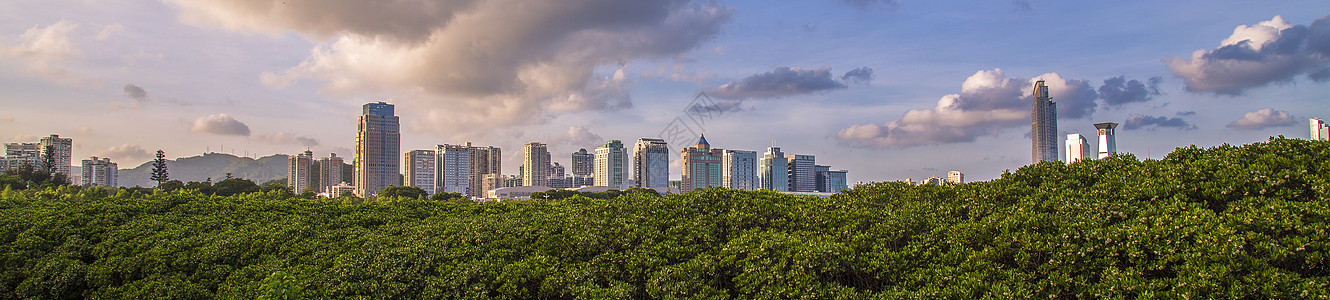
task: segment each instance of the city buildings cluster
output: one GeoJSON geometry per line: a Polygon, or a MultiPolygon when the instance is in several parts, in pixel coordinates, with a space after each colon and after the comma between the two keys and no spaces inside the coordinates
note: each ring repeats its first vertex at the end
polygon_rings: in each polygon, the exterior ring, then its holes
{"type": "Polygon", "coordinates": [[[1325,123],[1319,118],[1311,118],[1310,121],[1310,140],[1317,141],[1330,141],[1330,124],[1325,123]]]}

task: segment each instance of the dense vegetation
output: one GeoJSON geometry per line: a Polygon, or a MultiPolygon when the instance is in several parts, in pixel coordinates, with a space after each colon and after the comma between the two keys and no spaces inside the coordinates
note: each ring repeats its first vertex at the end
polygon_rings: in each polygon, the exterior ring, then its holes
{"type": "Polygon", "coordinates": [[[9,298],[374,298],[980,298],[1136,298],[1327,298],[1329,293],[1330,143],[1275,139],[1265,143],[1207,149],[1181,147],[1164,159],[1139,161],[1130,155],[1072,164],[1046,163],[1028,166],[991,181],[948,186],[911,186],[900,183],[880,183],[858,187],[827,199],[713,188],[682,195],[623,194],[610,200],[584,197],[478,204],[389,197],[361,201],[295,198],[278,191],[209,197],[188,189],[137,196],[130,192],[66,187],[20,191],[7,188],[0,197],[0,297],[9,298]]]}

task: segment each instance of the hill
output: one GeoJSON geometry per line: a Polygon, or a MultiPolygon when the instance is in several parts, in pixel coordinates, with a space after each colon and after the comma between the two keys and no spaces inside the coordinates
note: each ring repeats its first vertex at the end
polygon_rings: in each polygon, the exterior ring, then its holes
{"type": "Polygon", "coordinates": [[[0,192],[0,298],[161,298],[458,299],[687,298],[942,299],[1157,298],[1330,299],[1330,148],[1330,142],[1274,139],[1251,145],[1177,149],[1163,159],[1139,161],[1130,155],[1073,163],[1045,162],[1020,168],[991,181],[941,186],[917,186],[892,182],[860,186],[825,199],[763,191],[745,191],[716,188],[677,195],[630,193],[611,199],[572,198],[477,204],[405,199],[298,199],[279,191],[224,197],[183,192],[136,195],[126,190],[64,188],[0,192]]]}
{"type": "MultiPolygon", "coordinates": [[[[191,181],[204,181],[210,178],[215,182],[225,178],[227,173],[231,173],[233,177],[244,178],[261,184],[267,181],[286,177],[288,160],[287,155],[278,154],[255,159],[220,153],[209,153],[200,156],[186,157],[167,161],[169,176],[172,180],[191,181]]],[[[152,167],[152,160],[131,169],[120,169],[118,175],[119,185],[129,187],[138,186],[151,187],[157,184],[150,180],[152,167]]]]}

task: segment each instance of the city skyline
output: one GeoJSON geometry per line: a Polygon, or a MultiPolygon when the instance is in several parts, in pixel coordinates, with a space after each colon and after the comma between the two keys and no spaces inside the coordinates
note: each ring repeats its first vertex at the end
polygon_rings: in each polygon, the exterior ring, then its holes
{"type": "MultiPolygon", "coordinates": [[[[669,128],[683,129],[690,140],[703,132],[726,148],[761,151],[772,144],[790,153],[817,154],[818,163],[850,170],[848,182],[901,180],[961,170],[970,181],[990,179],[1030,163],[1029,90],[1035,80],[1045,80],[1059,112],[1057,140],[1069,133],[1093,134],[1095,123],[1117,122],[1117,152],[1158,159],[1176,147],[1251,143],[1279,135],[1305,139],[1307,118],[1330,116],[1330,84],[1325,83],[1325,46],[1295,39],[1327,31],[1330,4],[1323,1],[1230,2],[1222,1],[1075,3],[1020,1],[955,5],[947,2],[843,1],[772,3],[749,1],[644,3],[568,2],[569,9],[489,5],[463,11],[381,10],[350,1],[287,2],[299,10],[326,16],[326,22],[313,22],[276,5],[241,6],[227,1],[58,1],[0,3],[0,62],[1,140],[30,143],[50,134],[73,139],[72,163],[95,155],[131,168],[149,160],[153,151],[162,148],[170,159],[225,149],[235,154],[297,154],[307,150],[354,159],[356,117],[361,104],[382,101],[400,106],[402,151],[470,141],[514,150],[531,141],[547,142],[554,162],[568,163],[567,154],[614,139],[663,138],[671,144],[670,174],[679,174],[679,143],[661,134],[669,128]],[[489,57],[476,57],[456,50],[476,34],[494,37],[489,57]],[[634,20],[604,19],[604,11],[642,11],[634,20]],[[336,11],[382,12],[383,20],[372,22],[336,11]],[[498,27],[488,22],[510,22],[515,12],[545,16],[498,27]],[[476,17],[465,22],[438,22],[454,12],[476,17]],[[538,28],[552,37],[542,42],[524,37],[538,28]],[[706,102],[695,101],[699,91],[711,96],[706,102]],[[392,24],[399,31],[363,25],[392,24]]],[[[510,150],[502,159],[521,162],[521,151],[510,150]]],[[[500,174],[516,174],[519,163],[509,163],[500,174]]]]}

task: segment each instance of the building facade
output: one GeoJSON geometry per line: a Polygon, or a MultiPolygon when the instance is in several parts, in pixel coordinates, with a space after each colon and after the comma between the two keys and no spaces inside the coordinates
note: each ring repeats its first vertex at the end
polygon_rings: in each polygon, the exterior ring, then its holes
{"type": "Polygon", "coordinates": [[[1330,141],[1330,126],[1324,122],[1319,118],[1311,118],[1310,121],[1310,140],[1315,141],[1330,141]]]}
{"type": "Polygon", "coordinates": [[[757,154],[755,151],[743,150],[723,150],[722,159],[722,186],[726,188],[746,190],[755,190],[761,187],[757,176],[757,154]]]}
{"type": "Polygon", "coordinates": [[[788,186],[790,192],[816,192],[817,188],[815,156],[811,155],[790,154],[785,156],[787,160],[788,186]]]}
{"type": "Polygon", "coordinates": [[[622,190],[628,188],[629,172],[629,159],[626,149],[620,140],[610,140],[609,142],[595,149],[594,170],[593,174],[595,186],[605,186],[622,190]]]}
{"type": "Polygon", "coordinates": [[[531,142],[524,145],[524,160],[521,171],[521,175],[523,182],[523,186],[547,186],[547,181],[551,160],[547,145],[543,143],[535,142],[531,142]]]}
{"type": "Polygon", "coordinates": [[[89,159],[82,160],[81,169],[82,169],[81,184],[85,186],[106,186],[113,187],[117,186],[117,176],[118,169],[116,163],[111,162],[109,158],[99,158],[94,156],[89,159]]]}
{"type": "Polygon", "coordinates": [[[403,166],[404,171],[403,176],[403,186],[408,186],[420,188],[430,195],[436,193],[437,154],[435,150],[413,150],[404,153],[403,166]]]}
{"type": "Polygon", "coordinates": [[[838,193],[844,190],[848,189],[847,172],[846,170],[830,170],[829,166],[817,166],[818,171],[817,173],[818,187],[817,191],[825,193],[838,193]]]}
{"type": "Polygon", "coordinates": [[[313,177],[313,168],[314,162],[313,153],[308,150],[293,156],[288,156],[287,181],[287,185],[293,193],[300,194],[307,190],[312,190],[311,185],[313,177]]]}
{"type": "Polygon", "coordinates": [[[41,151],[37,143],[7,143],[5,146],[5,156],[0,171],[19,168],[20,166],[27,165],[37,169],[41,167],[40,157],[41,151]]]}
{"type": "Polygon", "coordinates": [[[471,184],[470,178],[473,175],[470,169],[473,164],[470,160],[473,156],[471,152],[472,147],[465,145],[445,145],[438,145],[436,150],[437,156],[437,160],[435,172],[435,191],[442,193],[457,193],[469,196],[474,193],[470,192],[471,184]]]}
{"type": "Polygon", "coordinates": [[[365,104],[362,108],[363,114],[359,117],[356,147],[357,152],[353,161],[355,189],[355,194],[361,197],[368,197],[376,195],[388,186],[400,184],[400,135],[399,120],[394,111],[394,105],[383,102],[365,104]]]}
{"type": "Polygon", "coordinates": [[[62,174],[69,178],[72,174],[70,173],[72,165],[72,138],[61,138],[57,135],[53,134],[46,137],[41,138],[39,145],[39,149],[44,157],[47,151],[55,151],[50,155],[54,157],[55,164],[55,173],[62,174]]]}
{"type": "Polygon", "coordinates": [[[333,194],[332,187],[344,183],[342,176],[342,166],[344,162],[342,158],[331,152],[329,157],[320,158],[318,161],[319,169],[319,179],[317,191],[321,193],[333,194]]]}
{"type": "Polygon", "coordinates": [[[585,148],[571,154],[571,181],[570,186],[575,187],[590,186],[594,185],[594,154],[588,152],[585,148]]]}
{"type": "Polygon", "coordinates": [[[465,146],[469,148],[470,154],[470,175],[468,179],[470,183],[466,196],[474,198],[481,198],[485,197],[487,189],[484,188],[483,183],[485,175],[492,174],[501,174],[502,168],[502,152],[500,148],[492,146],[472,146],[469,141],[465,146]]]}
{"type": "Polygon", "coordinates": [[[1108,122],[1093,124],[1097,129],[1099,137],[1098,144],[1098,159],[1103,159],[1117,153],[1115,135],[1115,129],[1118,124],[1119,123],[1108,122]]]}
{"type": "Polygon", "coordinates": [[[647,138],[639,138],[635,144],[633,156],[633,179],[635,187],[656,188],[667,188],[669,179],[669,162],[670,150],[667,144],[663,139],[647,138]]]}
{"type": "Polygon", "coordinates": [[[788,162],[785,157],[780,148],[772,146],[768,148],[759,162],[758,171],[761,188],[782,192],[789,192],[788,162]]]}
{"type": "Polygon", "coordinates": [[[1082,160],[1090,159],[1089,152],[1092,149],[1087,140],[1080,134],[1068,134],[1065,142],[1066,152],[1065,154],[1067,163],[1073,163],[1082,160]]]}
{"type": "Polygon", "coordinates": [[[964,183],[964,174],[959,171],[953,170],[948,173],[946,183],[951,184],[959,184],[964,183]]]}
{"type": "Polygon", "coordinates": [[[698,189],[722,186],[723,149],[711,148],[703,134],[695,145],[682,149],[682,169],[681,192],[688,192],[698,189]]]}
{"type": "Polygon", "coordinates": [[[1033,92],[1033,103],[1031,113],[1032,157],[1033,164],[1043,161],[1058,161],[1057,116],[1056,104],[1049,95],[1049,91],[1043,80],[1039,80],[1035,84],[1033,92]]]}

